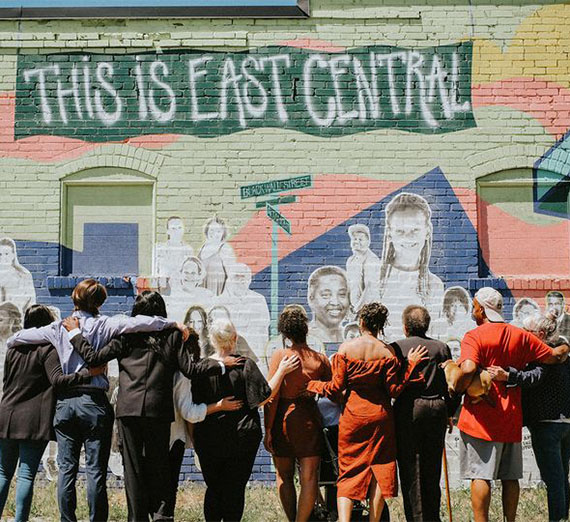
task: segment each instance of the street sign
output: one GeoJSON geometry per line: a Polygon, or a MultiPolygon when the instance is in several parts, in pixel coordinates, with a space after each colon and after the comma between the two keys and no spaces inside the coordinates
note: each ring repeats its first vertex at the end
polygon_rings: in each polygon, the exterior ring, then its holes
{"type": "Polygon", "coordinates": [[[306,188],[312,186],[312,177],[308,175],[292,178],[277,180],[242,186],[240,190],[241,199],[245,199],[288,191],[306,188]]]}
{"type": "Polygon", "coordinates": [[[267,216],[272,220],[271,245],[271,276],[270,280],[271,326],[271,335],[277,335],[277,327],[279,312],[278,308],[279,302],[279,254],[278,250],[279,228],[283,229],[288,235],[292,234],[290,221],[279,212],[279,206],[284,204],[297,202],[297,196],[290,194],[279,196],[278,193],[312,187],[312,175],[305,175],[292,178],[275,180],[242,186],[240,190],[241,200],[245,199],[269,195],[270,199],[255,202],[256,208],[261,209],[265,207],[267,216]]]}
{"type": "Polygon", "coordinates": [[[278,198],[269,200],[261,201],[256,202],[256,208],[263,208],[268,204],[273,206],[277,205],[293,203],[297,200],[296,196],[292,195],[285,195],[287,196],[282,196],[278,198]]]}
{"type": "Polygon", "coordinates": [[[267,216],[287,233],[291,236],[291,225],[290,221],[273,207],[269,204],[266,204],[266,210],[267,216]]]}

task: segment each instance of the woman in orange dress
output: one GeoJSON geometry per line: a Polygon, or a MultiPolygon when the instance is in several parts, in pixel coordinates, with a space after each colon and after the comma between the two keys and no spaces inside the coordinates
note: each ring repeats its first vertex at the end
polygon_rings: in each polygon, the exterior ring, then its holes
{"type": "Polygon", "coordinates": [[[308,384],[307,390],[332,398],[345,390],[345,402],[339,424],[339,470],[337,499],[339,522],[350,521],[354,500],[370,499],[370,521],[379,521],[384,505],[384,498],[397,496],[396,438],[391,399],[397,397],[410,382],[424,379],[416,370],[418,363],[427,359],[427,350],[420,346],[410,351],[408,358],[408,366],[403,376],[400,372],[401,366],[390,347],[376,337],[382,331],[389,311],[381,303],[371,303],[362,307],[359,316],[359,324],[362,336],[342,344],[332,363],[332,380],[326,383],[314,380],[308,384]]]}
{"type": "Polygon", "coordinates": [[[277,473],[277,486],[282,506],[289,521],[302,522],[308,520],[315,504],[318,490],[318,471],[323,440],[320,414],[313,394],[306,394],[306,384],[313,379],[327,381],[331,378],[331,370],[329,361],[325,356],[309,348],[306,342],[308,330],[308,318],[304,309],[296,304],[285,308],[279,317],[278,328],[289,347],[274,351],[269,367],[268,380],[276,372],[282,359],[288,356],[297,355],[301,362],[300,367],[286,375],[276,396],[265,408],[266,448],[272,453],[277,473]],[[296,461],[299,462],[300,493],[297,505],[294,481],[296,461]]]}

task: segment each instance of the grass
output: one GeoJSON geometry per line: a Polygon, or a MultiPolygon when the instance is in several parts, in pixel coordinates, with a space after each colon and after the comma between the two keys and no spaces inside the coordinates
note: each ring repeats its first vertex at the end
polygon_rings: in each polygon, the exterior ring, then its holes
{"type": "MultiPolygon", "coordinates": [[[[252,485],[247,489],[246,504],[243,522],[280,522],[285,521],[274,486],[252,485]]],[[[180,490],[177,503],[176,520],[182,522],[199,522],[203,521],[202,508],[204,488],[201,484],[187,483],[180,490]]],[[[55,484],[39,482],[35,489],[31,515],[31,520],[46,522],[59,520],[55,484]]],[[[547,520],[546,494],[544,489],[527,489],[521,491],[517,520],[527,522],[537,522],[547,520]]],[[[453,520],[459,522],[472,520],[469,490],[452,491],[452,504],[453,520]]],[[[127,519],[127,512],[124,491],[118,488],[109,488],[110,521],[123,521],[127,519]]],[[[500,487],[496,487],[493,493],[489,520],[495,521],[502,520],[500,487]]],[[[401,497],[388,500],[392,521],[405,521],[401,497]]],[[[88,520],[88,511],[84,488],[81,484],[78,489],[78,504],[77,515],[79,520],[88,520]]],[[[14,518],[14,482],[1,520],[14,518]]],[[[441,517],[443,521],[448,520],[445,497],[443,492],[441,517]]]]}

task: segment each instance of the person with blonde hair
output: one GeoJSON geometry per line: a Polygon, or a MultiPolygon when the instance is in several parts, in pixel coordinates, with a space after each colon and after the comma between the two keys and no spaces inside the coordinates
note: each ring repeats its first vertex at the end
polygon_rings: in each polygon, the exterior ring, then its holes
{"type": "MultiPolygon", "coordinates": [[[[234,366],[222,376],[204,375],[192,379],[192,394],[194,402],[208,404],[216,403],[226,397],[231,397],[243,403],[239,410],[215,412],[194,426],[194,445],[200,461],[207,488],[204,501],[204,516],[206,521],[240,521],[243,514],[245,498],[245,488],[251,474],[258,448],[262,438],[261,420],[258,409],[276,394],[285,376],[299,367],[300,362],[297,355],[283,358],[273,377],[267,382],[254,361],[247,357],[242,357],[243,365],[234,366]]],[[[210,342],[214,349],[211,359],[219,361],[227,357],[240,357],[235,354],[237,335],[235,327],[228,319],[217,319],[209,327],[210,342]]]]}

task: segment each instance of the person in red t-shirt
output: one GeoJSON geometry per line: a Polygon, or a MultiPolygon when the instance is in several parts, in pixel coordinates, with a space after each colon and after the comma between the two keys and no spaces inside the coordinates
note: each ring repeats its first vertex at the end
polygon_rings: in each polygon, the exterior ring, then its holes
{"type": "MultiPolygon", "coordinates": [[[[476,403],[466,394],[458,425],[461,433],[460,456],[460,472],[462,478],[471,480],[471,496],[475,522],[487,522],[491,495],[491,480],[501,479],[503,489],[503,517],[509,522],[515,520],[519,494],[518,479],[522,478],[522,409],[520,388],[507,388],[505,382],[493,381],[489,394],[489,400],[476,403]]],[[[461,344],[461,355],[458,363],[463,373],[458,383],[457,391],[462,392],[467,388],[478,371],[491,366],[510,366],[520,370],[530,362],[537,361],[546,364],[554,364],[562,362],[567,358],[569,347],[565,345],[552,349],[532,334],[512,325],[505,323],[502,315],[503,301],[501,294],[493,288],[482,288],[475,295],[473,301],[473,318],[479,326],[465,335],[461,344]]]]}

